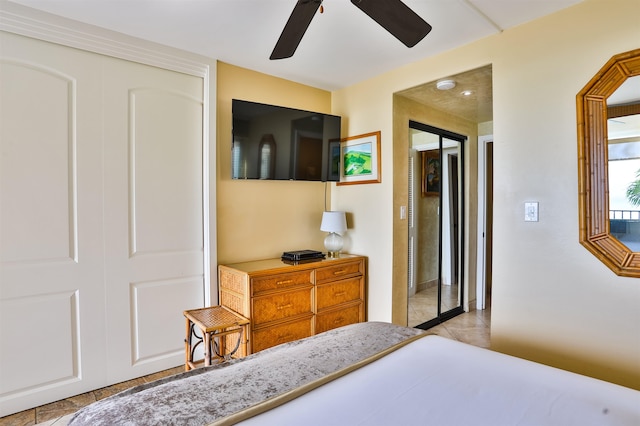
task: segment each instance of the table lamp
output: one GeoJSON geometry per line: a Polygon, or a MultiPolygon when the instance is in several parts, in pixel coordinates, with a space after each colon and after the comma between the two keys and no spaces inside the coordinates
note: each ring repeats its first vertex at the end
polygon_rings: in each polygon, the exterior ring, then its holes
{"type": "Polygon", "coordinates": [[[346,222],[346,217],[345,212],[339,211],[325,211],[323,214],[321,226],[321,230],[330,233],[325,237],[324,244],[327,251],[327,256],[330,258],[334,258],[338,257],[343,246],[343,240],[340,234],[346,231],[347,227],[346,222]]]}

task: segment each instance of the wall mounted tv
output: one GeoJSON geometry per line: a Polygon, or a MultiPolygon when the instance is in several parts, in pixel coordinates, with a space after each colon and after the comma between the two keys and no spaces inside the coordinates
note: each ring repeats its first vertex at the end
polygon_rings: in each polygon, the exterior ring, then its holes
{"type": "Polygon", "coordinates": [[[340,139],[341,117],[332,115],[246,101],[233,99],[232,104],[233,130],[232,157],[232,179],[292,180],[323,181],[339,181],[340,139]]]}

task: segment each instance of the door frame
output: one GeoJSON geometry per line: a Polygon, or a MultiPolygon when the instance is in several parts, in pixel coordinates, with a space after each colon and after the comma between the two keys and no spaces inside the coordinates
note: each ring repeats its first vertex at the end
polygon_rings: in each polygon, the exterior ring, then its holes
{"type": "Polygon", "coordinates": [[[477,269],[476,292],[476,310],[484,310],[486,307],[486,262],[487,258],[486,247],[487,208],[487,196],[486,192],[487,186],[487,163],[486,152],[488,144],[493,142],[493,135],[478,136],[478,212],[477,235],[477,269]]]}

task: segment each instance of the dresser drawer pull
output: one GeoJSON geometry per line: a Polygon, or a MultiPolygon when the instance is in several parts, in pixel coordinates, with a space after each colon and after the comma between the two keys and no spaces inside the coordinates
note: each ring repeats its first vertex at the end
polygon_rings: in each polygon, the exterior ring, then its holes
{"type": "Polygon", "coordinates": [[[277,286],[290,284],[291,283],[294,281],[290,279],[288,280],[277,281],[276,284],[277,286]]]}
{"type": "Polygon", "coordinates": [[[335,324],[339,324],[343,322],[344,322],[344,318],[342,316],[337,318],[336,318],[333,323],[335,324]]]}
{"type": "Polygon", "coordinates": [[[348,272],[347,270],[341,269],[343,270],[338,270],[333,272],[334,275],[340,275],[344,274],[348,272]]]}
{"type": "Polygon", "coordinates": [[[346,291],[339,291],[334,293],[334,297],[340,297],[346,295],[346,291]]]}
{"type": "Polygon", "coordinates": [[[293,339],[293,335],[290,333],[286,333],[288,334],[280,335],[277,337],[277,341],[280,342],[288,341],[293,339]]]}
{"type": "Polygon", "coordinates": [[[293,304],[291,303],[289,303],[285,305],[279,305],[277,306],[277,310],[281,310],[286,309],[293,307],[293,304]]]}

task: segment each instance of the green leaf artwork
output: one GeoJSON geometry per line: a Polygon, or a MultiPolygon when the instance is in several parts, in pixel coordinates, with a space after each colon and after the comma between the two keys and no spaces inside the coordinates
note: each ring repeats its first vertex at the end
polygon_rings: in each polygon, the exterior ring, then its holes
{"type": "Polygon", "coordinates": [[[355,176],[372,175],[372,142],[368,142],[362,144],[352,145],[344,148],[344,176],[355,176]]]}

